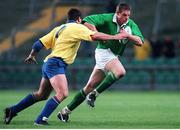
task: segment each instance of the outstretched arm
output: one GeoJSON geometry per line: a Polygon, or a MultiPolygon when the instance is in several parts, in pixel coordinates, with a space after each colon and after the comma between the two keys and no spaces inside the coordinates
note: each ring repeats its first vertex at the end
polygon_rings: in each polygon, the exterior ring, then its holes
{"type": "Polygon", "coordinates": [[[128,33],[124,31],[120,33],[115,35],[111,35],[99,32],[97,30],[95,26],[89,23],[85,22],[84,25],[88,28],[93,31],[97,31],[96,32],[93,36],[92,34],[91,37],[93,40],[120,40],[124,38],[128,38],[127,37],[129,34],[128,33]]]}
{"type": "Polygon", "coordinates": [[[126,32],[122,33],[121,33],[114,35],[105,34],[100,32],[96,32],[93,36],[92,34],[91,37],[93,40],[120,40],[128,37],[128,34],[126,32]]]}
{"type": "Polygon", "coordinates": [[[143,43],[140,37],[138,36],[127,34],[125,30],[121,30],[119,34],[117,35],[111,36],[113,35],[109,35],[102,33],[98,32],[96,28],[95,26],[89,23],[85,22],[84,25],[90,29],[90,30],[97,31],[97,33],[96,33],[92,36],[91,36],[93,40],[120,40],[125,38],[129,38],[128,39],[135,42],[135,45],[140,46],[143,44],[143,43]]]}
{"type": "Polygon", "coordinates": [[[44,46],[39,39],[38,41],[37,41],[33,44],[32,49],[29,55],[25,60],[25,62],[29,64],[34,63],[38,64],[37,63],[37,62],[35,58],[37,54],[44,46]]]}

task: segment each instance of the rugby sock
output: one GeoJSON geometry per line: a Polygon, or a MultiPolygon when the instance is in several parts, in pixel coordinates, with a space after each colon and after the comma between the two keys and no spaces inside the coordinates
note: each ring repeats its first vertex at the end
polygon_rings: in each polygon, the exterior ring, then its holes
{"type": "Polygon", "coordinates": [[[37,101],[32,94],[27,95],[25,98],[24,98],[18,103],[15,105],[10,107],[12,114],[15,114],[19,112],[32,105],[37,102],[37,101]]]}
{"type": "Polygon", "coordinates": [[[56,109],[60,102],[58,100],[55,96],[51,98],[46,102],[46,104],[41,113],[37,118],[35,121],[37,123],[41,123],[43,121],[47,121],[49,116],[50,116],[52,112],[56,109]]]}
{"type": "Polygon", "coordinates": [[[72,99],[71,103],[68,104],[67,107],[71,112],[73,110],[78,106],[85,100],[86,96],[82,88],[75,96],[73,100],[72,99]]]}
{"type": "Polygon", "coordinates": [[[99,93],[101,93],[108,88],[116,81],[119,79],[111,72],[108,73],[108,74],[102,82],[97,86],[96,91],[99,93]]]}

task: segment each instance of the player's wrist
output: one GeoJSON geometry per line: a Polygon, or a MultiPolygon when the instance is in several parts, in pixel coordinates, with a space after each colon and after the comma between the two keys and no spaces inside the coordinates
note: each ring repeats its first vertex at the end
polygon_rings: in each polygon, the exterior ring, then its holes
{"type": "Polygon", "coordinates": [[[29,54],[29,57],[35,57],[35,55],[31,54],[29,54]]]}
{"type": "Polygon", "coordinates": [[[114,41],[115,40],[119,40],[120,38],[121,37],[117,34],[113,36],[114,41]]]}
{"type": "Polygon", "coordinates": [[[31,58],[35,58],[36,56],[32,54],[28,54],[30,55],[27,57],[31,58]]]}

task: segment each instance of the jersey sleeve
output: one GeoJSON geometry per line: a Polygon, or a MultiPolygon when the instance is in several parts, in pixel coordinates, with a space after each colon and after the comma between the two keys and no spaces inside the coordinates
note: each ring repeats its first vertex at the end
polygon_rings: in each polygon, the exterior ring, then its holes
{"type": "Polygon", "coordinates": [[[92,34],[93,36],[96,32],[89,29],[85,26],[83,25],[80,26],[76,29],[78,29],[77,33],[78,32],[77,36],[79,40],[92,41],[93,41],[91,37],[92,34]]]}
{"type": "Polygon", "coordinates": [[[45,47],[46,49],[50,49],[52,45],[53,41],[54,33],[55,33],[55,29],[53,29],[53,30],[44,36],[39,39],[45,47]]]}
{"type": "Polygon", "coordinates": [[[83,22],[87,22],[91,24],[92,24],[97,27],[98,26],[102,25],[106,22],[105,21],[104,17],[105,19],[104,14],[98,14],[96,15],[92,15],[88,16],[83,19],[83,22]]]}
{"type": "Polygon", "coordinates": [[[132,35],[135,35],[140,37],[142,41],[143,42],[144,42],[144,38],[137,24],[133,23],[132,28],[132,35]]]}

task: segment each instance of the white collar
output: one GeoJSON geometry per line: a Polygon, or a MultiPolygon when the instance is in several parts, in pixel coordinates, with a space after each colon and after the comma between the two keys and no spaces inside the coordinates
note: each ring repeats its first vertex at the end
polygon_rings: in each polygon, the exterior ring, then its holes
{"type": "Polygon", "coordinates": [[[116,12],[113,17],[113,22],[117,23],[117,21],[116,17],[116,15],[117,17],[116,12]]]}
{"type": "MultiPolygon", "coordinates": [[[[115,13],[113,17],[113,22],[117,24],[118,26],[119,24],[117,22],[117,18],[116,20],[117,14],[115,13]]],[[[129,20],[128,18],[127,22],[126,22],[119,27],[121,27],[125,26],[129,21],[129,20]]]]}

